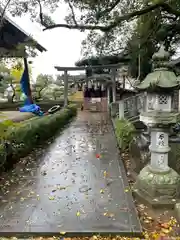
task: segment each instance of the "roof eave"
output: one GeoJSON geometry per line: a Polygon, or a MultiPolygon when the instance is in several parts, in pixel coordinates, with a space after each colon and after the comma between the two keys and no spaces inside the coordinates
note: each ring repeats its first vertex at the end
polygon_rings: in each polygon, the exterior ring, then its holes
{"type": "MultiPolygon", "coordinates": [[[[34,46],[38,51],[42,53],[42,52],[46,52],[48,50],[45,48],[34,39],[30,36],[29,35],[26,39],[27,42],[32,43],[33,46],[34,44],[34,46]]],[[[29,45],[31,45],[30,43],[29,45]]]]}
{"type": "Polygon", "coordinates": [[[5,14],[4,18],[8,23],[14,26],[15,26],[15,28],[24,35],[24,39],[28,41],[32,41],[33,44],[35,44],[36,49],[41,52],[46,51],[48,50],[46,49],[40,44],[32,37],[19,26],[14,22],[6,15],[5,14]]]}

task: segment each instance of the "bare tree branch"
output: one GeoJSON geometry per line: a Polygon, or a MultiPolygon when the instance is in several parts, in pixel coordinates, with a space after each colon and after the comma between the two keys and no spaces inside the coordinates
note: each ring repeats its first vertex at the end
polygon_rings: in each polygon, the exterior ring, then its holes
{"type": "MultiPolygon", "coordinates": [[[[6,4],[5,5],[4,10],[3,8],[1,13],[0,11],[0,18],[1,16],[0,21],[0,31],[3,25],[4,17],[7,7],[8,9],[8,5],[9,5],[11,0],[8,0],[6,4]]],[[[1,8],[0,10],[1,12],[1,8]]]]}
{"type": "Polygon", "coordinates": [[[99,25],[82,25],[80,24],[76,25],[60,24],[55,24],[51,25],[46,27],[47,26],[43,26],[46,28],[42,30],[44,31],[56,28],[64,28],[71,29],[86,30],[100,30],[104,32],[108,31],[107,27],[99,25]]]}
{"type": "Polygon", "coordinates": [[[122,0],[116,0],[110,7],[101,12],[97,13],[96,19],[98,20],[105,15],[111,12],[121,1],[122,0]]]}
{"type": "Polygon", "coordinates": [[[176,17],[180,17],[180,11],[177,10],[173,8],[168,4],[167,3],[163,3],[163,6],[162,6],[164,10],[165,11],[176,16],[176,17]]]}
{"type": "Polygon", "coordinates": [[[43,18],[43,13],[42,9],[41,0],[37,0],[37,1],[39,5],[39,16],[41,24],[46,28],[48,28],[48,26],[45,22],[43,18]]]}
{"type": "Polygon", "coordinates": [[[78,23],[77,23],[74,11],[73,7],[69,0],[68,0],[68,4],[71,10],[72,15],[72,19],[73,19],[75,25],[78,25],[78,23]]]}
{"type": "MultiPolygon", "coordinates": [[[[48,25],[44,23],[43,18],[42,11],[42,7],[40,7],[40,17],[41,23],[45,28],[43,31],[52,29],[57,28],[77,29],[82,30],[99,30],[104,32],[108,32],[112,29],[120,25],[120,23],[125,22],[123,21],[128,21],[133,18],[139,16],[146,14],[161,7],[162,9],[163,10],[167,12],[176,16],[180,16],[180,11],[178,11],[175,9],[174,9],[166,3],[162,2],[158,2],[160,3],[153,4],[145,7],[140,10],[134,11],[130,13],[125,14],[116,18],[116,20],[112,22],[108,25],[107,26],[103,25],[90,25],[76,24],[72,25],[66,24],[53,24],[46,26],[48,25]]],[[[40,2],[40,0],[37,1],[40,2]]]]}

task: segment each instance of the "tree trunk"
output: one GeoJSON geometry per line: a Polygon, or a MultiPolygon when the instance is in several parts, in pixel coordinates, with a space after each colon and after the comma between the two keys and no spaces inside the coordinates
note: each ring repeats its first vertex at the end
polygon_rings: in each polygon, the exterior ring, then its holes
{"type": "Polygon", "coordinates": [[[15,94],[14,92],[11,99],[11,103],[14,103],[15,94]]]}
{"type": "Polygon", "coordinates": [[[42,98],[41,97],[41,89],[38,93],[38,99],[42,98]]]}
{"type": "MultiPolygon", "coordinates": [[[[13,103],[14,101],[14,99],[16,95],[15,89],[13,85],[14,84],[10,84],[11,87],[13,92],[10,102],[13,103]]],[[[9,99],[8,100],[9,102],[9,99]]]]}

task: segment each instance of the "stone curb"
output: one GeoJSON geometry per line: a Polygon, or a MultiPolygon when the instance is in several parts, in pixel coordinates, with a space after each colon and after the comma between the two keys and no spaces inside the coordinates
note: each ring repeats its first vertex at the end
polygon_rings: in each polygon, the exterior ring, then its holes
{"type": "Polygon", "coordinates": [[[179,202],[175,204],[175,210],[174,208],[175,212],[178,222],[180,222],[180,202],[179,202]]]}
{"type": "MultiPolygon", "coordinates": [[[[121,159],[120,157],[119,159],[119,164],[122,172],[123,173],[121,174],[126,176],[126,179],[123,180],[125,180],[124,182],[126,186],[129,186],[129,184],[127,176],[126,169],[122,160],[121,159]]],[[[116,145],[118,149],[120,155],[121,150],[118,142],[116,137],[115,128],[116,130],[115,125],[115,120],[110,116],[111,121],[113,130],[114,138],[115,136],[116,145]]],[[[133,201],[130,203],[129,201],[130,206],[136,209],[134,202],[133,201]]],[[[130,196],[132,199],[133,200],[134,199],[133,194],[134,193],[129,192],[130,196]]],[[[139,223],[141,227],[140,219],[139,222],[139,223]]],[[[141,228],[141,232],[143,232],[142,230],[142,226],[141,228]]],[[[136,211],[136,212],[138,216],[137,209],[136,211]]],[[[128,201],[130,200],[128,196],[128,201]]]]}

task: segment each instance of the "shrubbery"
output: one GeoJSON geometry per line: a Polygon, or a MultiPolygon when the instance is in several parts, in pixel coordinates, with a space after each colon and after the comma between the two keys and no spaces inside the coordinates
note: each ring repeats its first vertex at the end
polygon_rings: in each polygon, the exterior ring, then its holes
{"type": "Polygon", "coordinates": [[[134,125],[127,120],[125,119],[116,119],[115,122],[115,132],[117,139],[118,143],[122,150],[128,149],[129,145],[133,139],[134,135],[135,129],[134,125]]]}
{"type": "Polygon", "coordinates": [[[69,105],[68,107],[57,112],[51,115],[41,117],[37,117],[18,123],[14,123],[10,121],[6,121],[0,124],[0,132],[4,132],[1,135],[1,140],[3,144],[0,145],[0,166],[12,166],[15,161],[31,152],[34,147],[50,138],[51,137],[56,134],[57,131],[61,129],[70,121],[72,117],[76,115],[77,109],[75,105],[69,105]]]}

